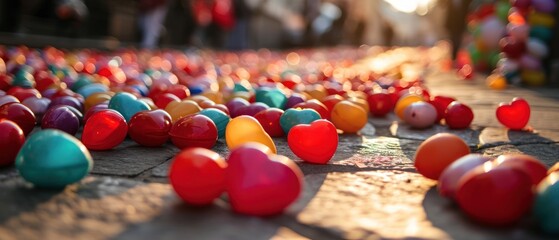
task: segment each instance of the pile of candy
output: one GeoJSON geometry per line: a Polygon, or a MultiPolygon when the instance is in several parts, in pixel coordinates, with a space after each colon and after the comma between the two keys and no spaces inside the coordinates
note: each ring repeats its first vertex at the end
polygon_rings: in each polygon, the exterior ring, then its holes
{"type": "MultiPolygon", "coordinates": [[[[473,39],[467,48],[467,55],[462,54],[458,59],[459,67],[466,69],[473,67],[479,71],[495,69],[494,73],[487,78],[487,85],[494,89],[503,89],[510,83],[517,84],[522,83],[534,86],[545,84],[546,77],[543,62],[549,53],[548,45],[553,36],[553,29],[555,22],[553,14],[556,7],[556,1],[552,0],[500,0],[493,3],[487,3],[480,6],[471,14],[468,24],[468,29],[473,39]]],[[[463,71],[469,77],[472,71],[463,71]]]]}
{"type": "MultiPolygon", "coordinates": [[[[78,181],[90,172],[93,162],[89,150],[107,150],[117,147],[127,136],[142,146],[157,147],[170,141],[182,151],[175,156],[170,171],[170,182],[177,193],[185,202],[197,205],[208,204],[226,192],[234,211],[252,215],[268,215],[280,213],[301,195],[302,173],[293,161],[278,154],[273,137],[285,137],[292,152],[304,161],[313,164],[325,164],[332,159],[338,146],[338,133],[355,134],[367,124],[369,116],[382,117],[393,112],[409,126],[418,130],[442,123],[453,129],[468,129],[474,117],[471,108],[449,96],[432,96],[422,82],[422,72],[449,54],[446,44],[432,48],[400,48],[389,50],[378,48],[340,48],[316,50],[301,50],[283,53],[265,50],[236,53],[160,51],[153,52],[130,50],[108,53],[86,50],[67,52],[52,48],[30,49],[23,47],[0,48],[0,166],[14,164],[23,178],[38,187],[59,188],[78,181]],[[224,139],[231,152],[226,161],[218,154],[210,150],[219,139],[224,139]],[[80,141],[74,137],[83,125],[80,141]],[[37,124],[43,129],[32,132],[37,124]]],[[[456,136],[437,135],[422,144],[417,151],[416,166],[419,172],[429,178],[438,179],[444,176],[443,170],[457,159],[469,153],[469,147],[456,136]]],[[[523,130],[530,119],[530,107],[524,99],[514,99],[512,103],[499,106],[496,113],[498,120],[510,129],[523,130]]],[[[556,182],[549,180],[550,189],[558,188],[556,182]]],[[[459,202],[478,203],[457,197],[459,202]]],[[[522,178],[523,173],[507,173],[522,178]]],[[[466,199],[471,195],[456,193],[466,199]]]]}

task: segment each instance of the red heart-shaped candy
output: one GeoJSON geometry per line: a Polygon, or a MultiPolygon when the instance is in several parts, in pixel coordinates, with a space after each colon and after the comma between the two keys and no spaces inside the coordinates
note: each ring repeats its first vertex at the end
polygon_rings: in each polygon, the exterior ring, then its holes
{"type": "Polygon", "coordinates": [[[338,145],[338,136],[336,128],[329,120],[317,120],[309,124],[300,124],[295,126],[289,131],[288,138],[288,144],[293,153],[305,161],[318,164],[324,164],[328,162],[335,153],[338,145]]]}
{"type": "Polygon", "coordinates": [[[226,190],[229,196],[230,202],[233,210],[239,213],[257,216],[267,216],[280,213],[298,198],[302,190],[303,174],[296,164],[291,160],[284,156],[272,154],[270,149],[264,145],[256,143],[248,143],[232,150],[227,161],[228,165],[226,176],[226,190]]]}
{"type": "Polygon", "coordinates": [[[530,118],[530,107],[527,101],[521,98],[514,98],[511,103],[501,103],[496,111],[496,115],[499,122],[508,128],[512,130],[520,130],[524,128],[527,124],[530,118]]]}

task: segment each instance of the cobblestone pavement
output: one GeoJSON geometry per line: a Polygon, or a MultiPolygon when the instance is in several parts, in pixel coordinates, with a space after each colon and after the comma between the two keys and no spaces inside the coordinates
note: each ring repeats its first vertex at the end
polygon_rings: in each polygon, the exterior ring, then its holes
{"type": "MultiPolygon", "coordinates": [[[[327,165],[314,165],[303,163],[289,149],[285,139],[275,139],[279,153],[294,159],[305,173],[305,185],[303,194],[283,215],[267,218],[261,218],[238,215],[230,211],[225,196],[209,207],[195,208],[183,204],[173,192],[166,177],[170,160],[179,150],[170,144],[160,148],[143,148],[128,140],[114,150],[102,152],[92,152],[95,163],[92,174],[79,183],[58,191],[35,189],[23,182],[13,167],[0,169],[0,239],[307,239],[391,239],[395,238],[434,239],[546,239],[534,229],[530,218],[512,227],[498,229],[485,227],[469,221],[454,204],[438,195],[435,188],[436,182],[424,178],[416,172],[413,166],[413,155],[421,141],[438,132],[452,132],[465,139],[473,152],[494,156],[505,153],[518,152],[534,155],[550,166],[556,162],[559,151],[559,89],[530,89],[512,88],[502,91],[487,90],[481,79],[470,81],[457,80],[451,73],[437,73],[427,77],[427,84],[432,93],[453,96],[471,106],[476,115],[470,130],[452,131],[441,125],[425,130],[412,130],[392,115],[382,119],[370,119],[370,124],[358,135],[342,135],[337,153],[327,165]],[[533,132],[508,131],[499,124],[494,116],[497,104],[517,96],[524,97],[532,105],[532,116],[529,124],[534,128],[533,132]]],[[[225,156],[229,150],[221,139],[214,149],[225,156]]]]}

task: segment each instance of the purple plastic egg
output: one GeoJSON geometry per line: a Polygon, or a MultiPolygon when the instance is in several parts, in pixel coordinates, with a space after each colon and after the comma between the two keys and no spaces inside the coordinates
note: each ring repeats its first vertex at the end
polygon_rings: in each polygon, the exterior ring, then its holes
{"type": "Polygon", "coordinates": [[[431,104],[423,101],[418,101],[420,102],[415,102],[409,105],[404,111],[404,121],[414,128],[421,129],[431,127],[435,122],[437,118],[437,112],[435,107],[431,104]]]}
{"type": "Polygon", "coordinates": [[[57,105],[63,105],[70,106],[75,108],[81,112],[83,109],[83,103],[79,100],[76,98],[69,96],[60,96],[62,97],[57,97],[53,99],[52,99],[51,103],[49,107],[50,108],[57,105]]]}
{"type": "Polygon", "coordinates": [[[28,107],[35,115],[37,119],[37,122],[40,123],[42,119],[43,116],[47,110],[51,102],[51,100],[47,98],[43,98],[31,97],[26,99],[21,103],[24,105],[28,107]]]}
{"type": "Polygon", "coordinates": [[[80,121],[78,117],[70,108],[72,107],[62,105],[58,105],[48,109],[43,116],[41,123],[41,129],[57,129],[65,132],[71,135],[75,135],[80,127],[80,121]]]}
{"type": "Polygon", "coordinates": [[[287,100],[287,102],[285,106],[285,109],[287,109],[291,108],[297,104],[303,102],[305,102],[305,97],[302,95],[297,93],[293,93],[287,100]]]}

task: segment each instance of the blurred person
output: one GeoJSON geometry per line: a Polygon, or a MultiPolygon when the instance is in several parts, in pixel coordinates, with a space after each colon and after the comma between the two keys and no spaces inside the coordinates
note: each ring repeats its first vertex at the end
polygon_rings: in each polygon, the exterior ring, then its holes
{"type": "Polygon", "coordinates": [[[234,8],[232,0],[193,0],[192,5],[193,14],[197,24],[195,33],[194,34],[194,44],[203,47],[208,47],[220,49],[224,47],[226,39],[226,35],[235,25],[235,21],[234,8]]]}
{"type": "Polygon", "coordinates": [[[167,14],[164,25],[165,27],[165,34],[163,37],[163,42],[168,45],[177,46],[187,46],[192,44],[192,39],[196,29],[196,21],[193,13],[191,0],[169,0],[169,6],[167,14]]]}
{"type": "Polygon", "coordinates": [[[379,10],[379,2],[384,0],[347,0],[347,16],[345,24],[345,29],[348,41],[355,45],[363,44],[374,45],[386,45],[387,43],[386,35],[384,31],[386,28],[386,22],[381,16],[379,10]]]}
{"type": "Polygon", "coordinates": [[[466,28],[466,17],[468,13],[469,7],[472,1],[473,0],[444,0],[443,3],[447,6],[446,25],[450,40],[452,44],[452,58],[455,59],[457,54],[458,50],[462,44],[463,34],[466,28]]]}
{"type": "Polygon", "coordinates": [[[251,11],[245,1],[246,0],[233,0],[233,9],[235,20],[233,28],[229,31],[227,35],[225,44],[225,48],[229,50],[240,50],[248,48],[249,44],[249,23],[251,15],[251,11]]]}
{"type": "Polygon", "coordinates": [[[246,3],[252,12],[249,29],[250,33],[250,48],[280,48],[302,44],[308,24],[304,14],[307,1],[295,0],[246,0],[246,3]]]}
{"type": "Polygon", "coordinates": [[[17,32],[20,24],[21,5],[21,1],[17,0],[4,0],[0,2],[0,32],[10,32],[14,33],[17,32]]]}
{"type": "Polygon", "coordinates": [[[139,21],[141,32],[141,47],[151,49],[155,48],[158,44],[162,31],[163,27],[163,23],[168,9],[168,5],[166,0],[140,0],[138,5],[140,12],[139,21]]]}

